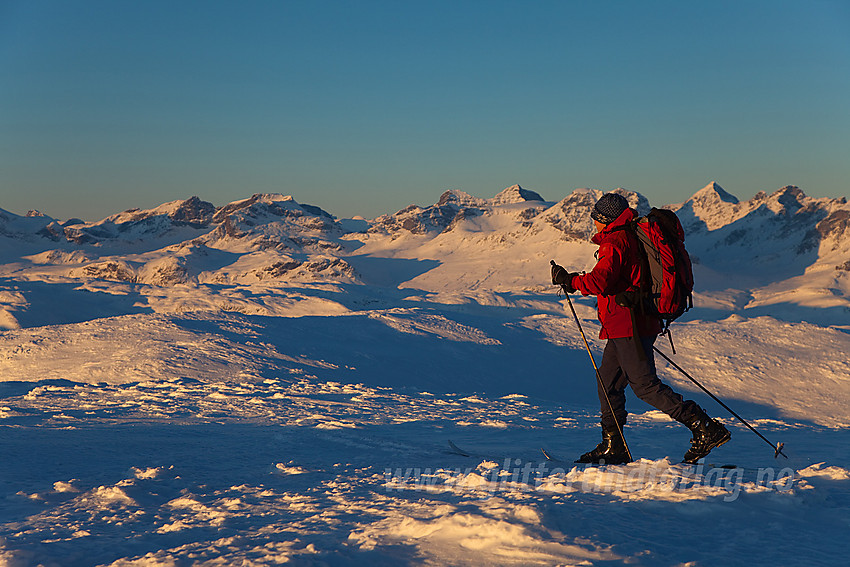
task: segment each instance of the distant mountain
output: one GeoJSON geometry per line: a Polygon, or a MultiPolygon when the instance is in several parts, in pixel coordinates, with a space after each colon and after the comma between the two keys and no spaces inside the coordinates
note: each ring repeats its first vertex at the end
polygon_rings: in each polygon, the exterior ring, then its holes
{"type": "MultiPolygon", "coordinates": [[[[556,229],[564,240],[588,241],[595,232],[594,224],[590,216],[591,211],[599,198],[603,195],[603,191],[587,189],[578,189],[544,212],[536,222],[537,226],[549,225],[556,229]]],[[[619,188],[612,192],[623,195],[629,202],[630,206],[638,211],[642,215],[648,213],[651,208],[647,199],[638,193],[619,188]]]]}
{"type": "Polygon", "coordinates": [[[211,203],[200,200],[196,195],[186,200],[179,200],[170,202],[149,210],[132,209],[106,218],[100,224],[108,223],[123,226],[146,221],[152,218],[166,218],[176,224],[186,224],[199,227],[207,226],[211,221],[216,209],[211,203]]]}
{"type": "Polygon", "coordinates": [[[762,191],[747,201],[740,201],[712,182],[684,203],[670,207],[679,217],[686,231],[689,248],[694,249],[704,263],[712,264],[718,270],[738,269],[763,273],[766,269],[772,272],[791,269],[798,270],[821,261],[836,262],[835,256],[850,253],[850,234],[848,220],[850,209],[845,198],[810,198],[797,186],[786,186],[769,195],[762,191]]]}
{"type": "Polygon", "coordinates": [[[339,256],[346,247],[338,238],[345,232],[334,217],[320,208],[297,203],[292,197],[273,194],[257,194],[248,199],[237,201],[218,208],[196,197],[170,202],[149,210],[131,209],[96,222],[85,223],[76,219],[63,223],[42,215],[19,216],[0,209],[0,236],[26,245],[21,248],[32,266],[28,271],[57,273],[76,278],[91,278],[160,285],[209,281],[258,281],[278,278],[307,279],[340,279],[346,281],[356,279],[353,269],[339,256]],[[60,270],[47,270],[50,265],[61,266],[60,270]]]}
{"type": "Polygon", "coordinates": [[[32,237],[37,234],[55,221],[51,218],[37,211],[30,211],[23,217],[0,208],[0,236],[15,238],[32,237]]]}
{"type": "Polygon", "coordinates": [[[518,184],[507,188],[500,192],[493,198],[489,200],[489,204],[497,206],[507,204],[524,203],[530,201],[535,201],[544,202],[543,198],[537,193],[523,188],[518,184]]]}
{"type": "Polygon", "coordinates": [[[491,214],[494,209],[506,205],[522,208],[518,215],[524,220],[534,217],[542,211],[546,204],[539,194],[524,189],[517,184],[500,192],[493,199],[479,199],[457,189],[444,192],[436,204],[424,208],[416,205],[412,205],[392,215],[386,215],[379,217],[372,222],[369,232],[391,234],[401,230],[416,234],[438,233],[448,231],[468,220],[491,214]]]}

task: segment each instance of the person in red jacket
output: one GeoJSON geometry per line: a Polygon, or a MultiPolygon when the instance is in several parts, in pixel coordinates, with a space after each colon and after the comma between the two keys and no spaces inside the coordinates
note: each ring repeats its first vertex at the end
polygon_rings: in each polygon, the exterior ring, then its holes
{"type": "Polygon", "coordinates": [[[686,400],[658,378],[655,368],[652,346],[662,329],[660,320],[636,311],[634,325],[631,310],[617,302],[617,295],[640,286],[640,266],[639,245],[633,232],[623,228],[638,216],[621,194],[607,193],[598,200],[591,214],[597,231],[591,241],[598,246],[596,266],[588,273],[567,272],[563,267],[552,264],[552,284],[562,285],[566,292],[597,296],[598,315],[601,325],[600,338],[607,339],[599,369],[598,391],[601,407],[602,442],[593,450],[582,455],[577,462],[618,464],[630,462],[623,432],[627,417],[625,390],[629,385],[638,397],[691,429],[693,436],[691,447],[684,456],[684,462],[694,463],[731,438],[729,431],[720,423],[712,419],[694,401],[686,400]],[[635,325],[639,336],[634,338],[635,325]]]}

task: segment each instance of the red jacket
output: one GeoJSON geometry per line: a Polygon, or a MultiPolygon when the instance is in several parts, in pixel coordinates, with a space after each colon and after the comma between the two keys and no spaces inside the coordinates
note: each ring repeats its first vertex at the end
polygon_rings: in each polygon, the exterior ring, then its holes
{"type": "MultiPolygon", "coordinates": [[[[640,282],[640,258],[638,253],[636,237],[620,227],[637,217],[637,213],[629,207],[620,216],[592,238],[592,242],[598,245],[597,263],[591,272],[573,277],[572,285],[584,295],[598,295],[598,316],[601,324],[600,339],[630,337],[634,335],[630,309],[616,304],[615,295],[619,293],[638,286],[640,282]]],[[[638,331],[640,336],[658,335],[661,331],[661,324],[658,319],[645,316],[636,312],[638,331]]]]}

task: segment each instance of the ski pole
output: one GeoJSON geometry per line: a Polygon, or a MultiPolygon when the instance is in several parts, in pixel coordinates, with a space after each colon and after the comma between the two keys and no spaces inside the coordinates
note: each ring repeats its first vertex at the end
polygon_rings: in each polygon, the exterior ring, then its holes
{"type": "MultiPolygon", "coordinates": [[[[561,286],[567,298],[569,306],[584,342],[587,351],[593,365],[600,390],[603,392],[608,406],[624,444],[630,462],[633,460],[622,428],[617,419],[606,390],[603,384],[600,373],[593,356],[587,339],[582,327],[579,319],[571,301],[570,297],[565,285],[563,283],[561,286]]],[[[555,264],[554,259],[550,263],[555,264]]]]}
{"type": "Polygon", "coordinates": [[[669,363],[700,388],[704,392],[717,402],[752,431],[771,446],[774,450],[776,459],[781,454],[787,459],[788,457],[782,451],[784,443],[773,444],[763,435],[739,415],[708,390],[688,373],[661,351],[653,345],[653,349],[665,359],[669,363]]]}

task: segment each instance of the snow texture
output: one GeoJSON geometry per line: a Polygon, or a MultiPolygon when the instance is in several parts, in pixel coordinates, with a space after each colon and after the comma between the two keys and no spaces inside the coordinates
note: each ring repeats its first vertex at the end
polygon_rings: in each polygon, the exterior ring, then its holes
{"type": "MultiPolygon", "coordinates": [[[[572,270],[590,269],[594,263],[589,212],[602,192],[583,188],[554,203],[516,184],[488,200],[449,190],[433,206],[413,206],[375,219],[342,219],[287,196],[260,194],[218,208],[195,197],[146,210],[132,209],[97,222],[0,212],[0,565],[467,565],[702,565],[727,564],[835,565],[846,563],[842,539],[850,517],[850,209],[844,199],[812,199],[794,186],[741,202],[714,182],[674,209],[687,229],[686,245],[696,259],[696,307],[674,325],[675,360],[789,455],[775,459],[772,448],[660,359],[661,378],[718,417],[734,436],[698,467],[679,464],[691,433],[630,394],[627,436],[636,461],[624,467],[582,467],[571,461],[599,441],[598,405],[592,367],[566,301],[548,284],[550,258],[572,270]]],[[[593,298],[571,298],[597,361],[602,347],[593,298]]],[[[619,189],[642,214],[651,208],[644,196],[619,189]]],[[[656,345],[670,353],[664,337],[656,345]]]]}

